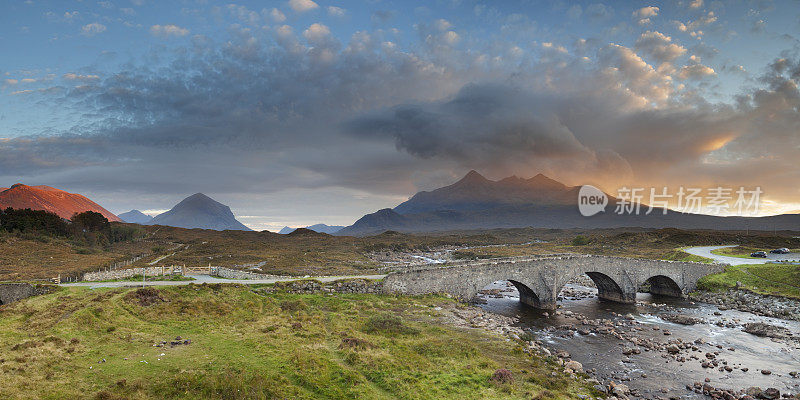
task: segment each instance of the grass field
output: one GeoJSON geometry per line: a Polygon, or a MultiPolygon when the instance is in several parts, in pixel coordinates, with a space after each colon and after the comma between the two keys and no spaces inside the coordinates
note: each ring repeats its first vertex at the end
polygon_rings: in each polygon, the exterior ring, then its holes
{"type": "Polygon", "coordinates": [[[723,273],[703,277],[698,283],[698,288],[703,290],[718,291],[736,287],[737,282],[742,283],[741,287],[757,293],[775,295],[800,299],[800,265],[784,264],[759,264],[751,265],[728,266],[723,273]]]}
{"type": "Polygon", "coordinates": [[[106,248],[84,248],[64,240],[7,235],[0,237],[0,280],[45,279],[59,275],[72,277],[80,273],[104,268],[113,262],[125,260],[143,253],[152,254],[129,266],[141,267],[157,260],[157,265],[216,266],[245,269],[259,264],[261,273],[281,275],[339,275],[374,273],[381,266],[380,256],[449,248],[455,258],[464,259],[566,253],[580,253],[692,261],[703,261],[675,249],[687,246],[737,244],[755,248],[800,247],[800,239],[768,233],[742,232],[625,229],[569,230],[524,228],[426,234],[408,234],[389,232],[369,237],[340,237],[301,231],[286,236],[268,232],[216,231],[144,225],[145,239],[114,244],[106,248]]]}
{"type": "Polygon", "coordinates": [[[368,295],[297,295],[282,293],[262,295],[249,288],[233,285],[191,285],[159,289],[67,289],[0,307],[0,372],[0,392],[8,399],[46,398],[147,399],[151,398],[232,399],[258,398],[331,399],[357,398],[452,399],[577,399],[579,394],[592,394],[584,382],[564,375],[556,364],[522,353],[520,345],[478,330],[446,326],[435,307],[461,307],[453,301],[442,297],[403,297],[368,295]],[[501,367],[513,372],[513,383],[492,383],[488,378],[501,367]],[[192,343],[160,347],[153,345],[179,337],[192,343]]]}

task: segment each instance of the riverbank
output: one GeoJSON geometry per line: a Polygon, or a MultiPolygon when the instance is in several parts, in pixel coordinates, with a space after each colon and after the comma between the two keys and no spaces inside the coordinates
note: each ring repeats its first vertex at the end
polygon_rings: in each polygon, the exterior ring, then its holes
{"type": "Polygon", "coordinates": [[[4,349],[0,364],[0,391],[8,398],[88,398],[107,399],[130,398],[314,398],[573,399],[593,397],[597,392],[577,374],[564,373],[564,367],[528,349],[501,329],[513,321],[482,324],[469,314],[480,311],[442,296],[411,297],[361,294],[293,294],[278,290],[270,294],[248,286],[211,284],[153,288],[63,288],[54,293],[0,306],[0,348],[4,349]]]}
{"type": "Polygon", "coordinates": [[[728,290],[715,292],[703,291],[693,293],[688,297],[693,300],[715,305],[723,310],[730,309],[751,313],[756,315],[784,319],[789,320],[800,321],[800,300],[781,296],[767,295],[760,294],[744,289],[730,289],[728,290]]]}

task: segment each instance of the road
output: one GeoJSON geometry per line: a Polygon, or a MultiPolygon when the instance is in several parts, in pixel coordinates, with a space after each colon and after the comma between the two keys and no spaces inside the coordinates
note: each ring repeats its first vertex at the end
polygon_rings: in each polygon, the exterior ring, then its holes
{"type": "Polygon", "coordinates": [[[736,247],[735,245],[729,245],[725,246],[706,246],[690,247],[682,250],[690,254],[712,259],[717,262],[733,265],[758,264],[764,264],[768,262],[791,260],[796,260],[800,259],[800,255],[796,253],[782,254],[776,254],[768,253],[768,258],[741,258],[737,257],[723,256],[711,253],[711,251],[723,248],[736,247]]]}
{"type": "Polygon", "coordinates": [[[83,282],[62,284],[59,286],[70,287],[89,287],[90,289],[110,287],[130,287],[153,286],[176,286],[192,284],[213,283],[230,283],[251,285],[256,284],[270,284],[278,282],[286,282],[307,279],[314,279],[323,282],[328,282],[345,279],[382,279],[387,275],[363,275],[341,276],[298,277],[279,277],[268,279],[239,280],[218,278],[207,275],[190,275],[187,276],[195,279],[191,281],[148,281],[144,282],[138,281],[93,282],[83,282]]]}

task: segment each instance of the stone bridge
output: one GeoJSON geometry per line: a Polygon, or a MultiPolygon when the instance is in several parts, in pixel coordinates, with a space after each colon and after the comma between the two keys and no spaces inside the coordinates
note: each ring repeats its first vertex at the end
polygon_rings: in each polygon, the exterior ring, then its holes
{"type": "Polygon", "coordinates": [[[384,292],[409,294],[446,293],[467,301],[475,298],[480,290],[493,282],[505,280],[509,281],[519,290],[521,302],[537,308],[555,309],[558,292],[572,279],[583,274],[588,275],[596,285],[599,298],[622,303],[634,303],[638,287],[649,282],[651,294],[681,297],[695,289],[697,281],[703,276],[723,271],[724,265],[591,255],[555,255],[553,256],[519,257],[459,263],[436,268],[417,269],[390,274],[384,280],[384,292]]]}

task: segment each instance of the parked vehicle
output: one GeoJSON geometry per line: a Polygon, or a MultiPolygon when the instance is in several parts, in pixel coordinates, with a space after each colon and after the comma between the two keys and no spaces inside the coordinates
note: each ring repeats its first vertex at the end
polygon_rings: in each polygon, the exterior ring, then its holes
{"type": "Polygon", "coordinates": [[[767,253],[763,251],[756,251],[758,252],[751,253],[750,256],[753,257],[767,258],[767,253]]]}
{"type": "Polygon", "coordinates": [[[777,254],[786,254],[790,253],[789,249],[787,248],[778,248],[780,249],[775,249],[770,251],[770,253],[777,254]]]}

